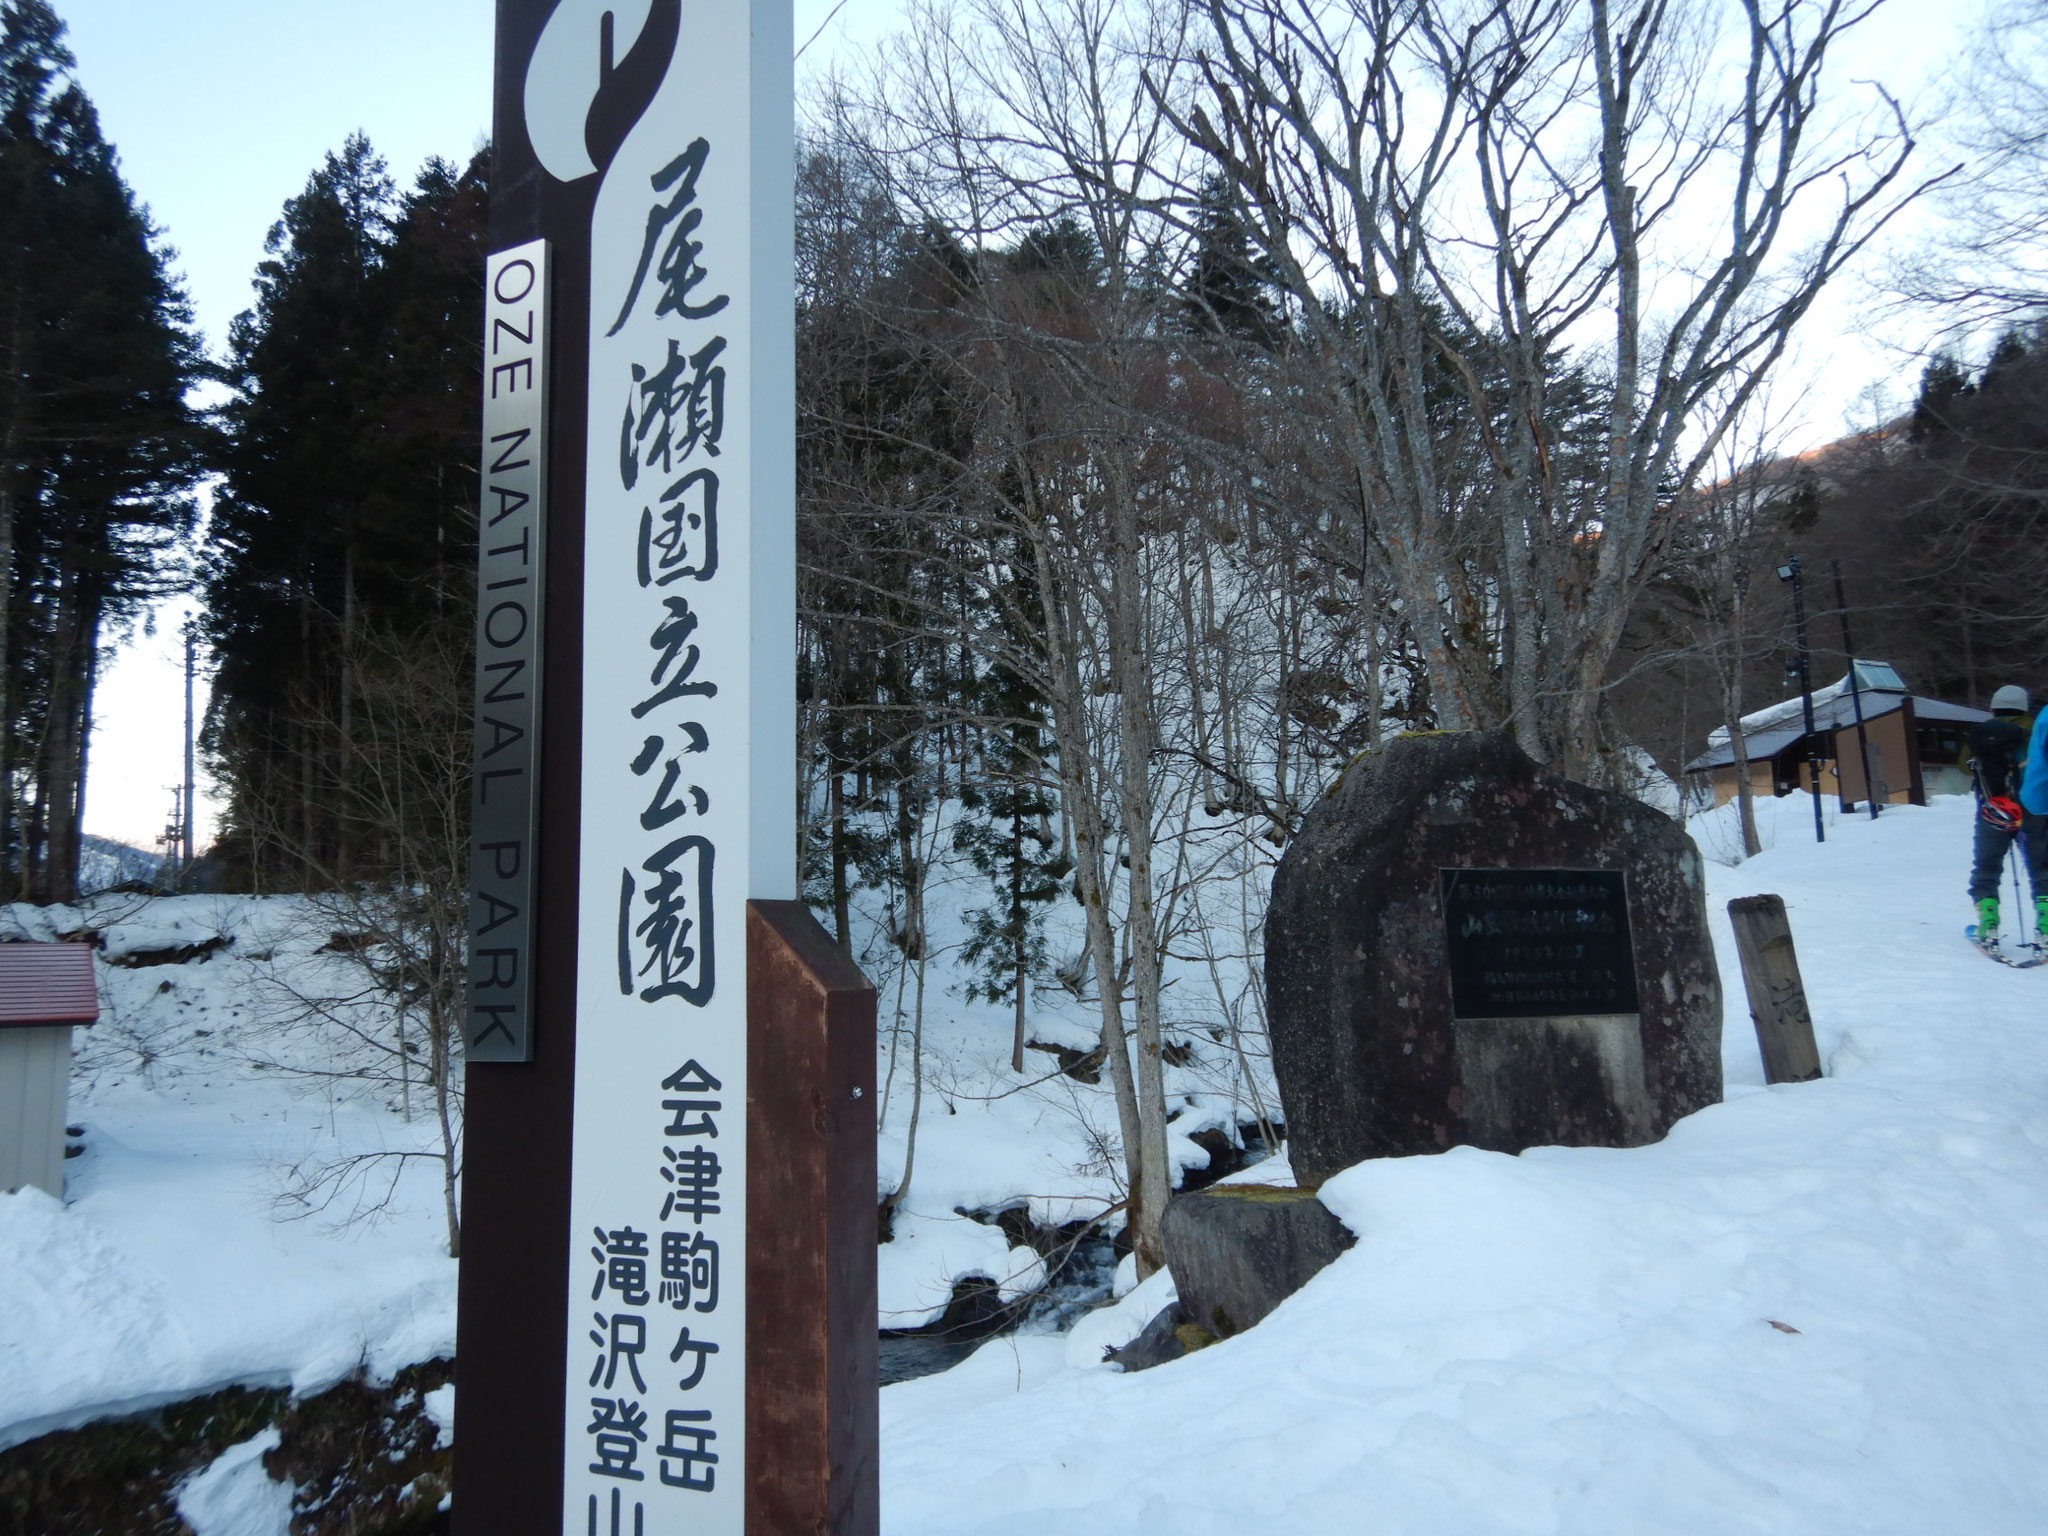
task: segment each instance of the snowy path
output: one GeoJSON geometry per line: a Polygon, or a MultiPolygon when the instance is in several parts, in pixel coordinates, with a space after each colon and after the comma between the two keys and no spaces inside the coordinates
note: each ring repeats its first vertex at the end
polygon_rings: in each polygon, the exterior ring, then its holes
{"type": "Polygon", "coordinates": [[[2048,1524],[2048,971],[2007,972],[1974,955],[1960,937],[1970,806],[1957,801],[1833,826],[1825,848],[1801,841],[1796,802],[1771,806],[1777,847],[1738,869],[1711,868],[1712,903],[1767,889],[1787,898],[1829,1079],[1764,1090],[1726,924],[1716,920],[1731,1022],[1724,1035],[1730,1101],[1688,1119],[1661,1145],[1632,1151],[1543,1149],[1516,1158],[1474,1151],[1364,1165],[1331,1182],[1326,1198],[1361,1235],[1358,1246],[1253,1332],[1151,1373],[1125,1378],[1057,1339],[998,1341],[958,1370],[884,1392],[884,1511],[887,1536],[1284,1531],[1292,1534],[1665,1533],[2034,1533],[2048,1524]]]}

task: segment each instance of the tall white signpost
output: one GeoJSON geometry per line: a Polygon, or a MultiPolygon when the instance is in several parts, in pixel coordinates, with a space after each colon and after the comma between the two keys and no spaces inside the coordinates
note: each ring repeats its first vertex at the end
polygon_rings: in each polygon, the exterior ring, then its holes
{"type": "MultiPolygon", "coordinates": [[[[788,3],[700,0],[684,7],[673,62],[601,178],[592,222],[585,471],[582,790],[571,1231],[591,1242],[572,1258],[564,1529],[605,1536],[670,1530],[741,1536],[744,1517],[747,1016],[744,907],[749,897],[792,898],[795,893],[793,423],[790,328],[792,116],[788,3]]],[[[529,124],[560,99],[541,68],[529,75],[529,124]]],[[[549,29],[588,30],[587,17],[558,9],[549,29]]]]}
{"type": "Polygon", "coordinates": [[[844,1509],[803,1529],[872,1530],[872,994],[796,903],[794,703],[793,50],[790,0],[498,0],[498,115],[486,348],[486,401],[469,1029],[471,1132],[466,1178],[456,1528],[595,1536],[761,1536],[799,1506],[844,1509]],[[749,1305],[750,1273],[817,1312],[780,1330],[749,1305]],[[781,1488],[749,1486],[750,1418],[793,1469],[781,1488]],[[749,1394],[750,1332],[776,1382],[749,1394]],[[773,1229],[747,1208],[750,1182],[778,1203],[773,1229]],[[750,1168],[750,1114],[779,1161],[750,1168]],[[545,1515],[506,1482],[544,1492],[545,1515]],[[774,1078],[749,1089],[750,1056],[774,1078]]]}

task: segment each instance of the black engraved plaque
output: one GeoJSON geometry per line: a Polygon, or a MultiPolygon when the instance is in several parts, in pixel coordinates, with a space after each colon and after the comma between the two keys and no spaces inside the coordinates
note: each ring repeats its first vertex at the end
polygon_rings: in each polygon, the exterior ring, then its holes
{"type": "Polygon", "coordinates": [[[1627,1014],[1640,1011],[1624,872],[1616,870],[1498,869],[1441,869],[1440,878],[1455,1020],[1627,1014]]]}

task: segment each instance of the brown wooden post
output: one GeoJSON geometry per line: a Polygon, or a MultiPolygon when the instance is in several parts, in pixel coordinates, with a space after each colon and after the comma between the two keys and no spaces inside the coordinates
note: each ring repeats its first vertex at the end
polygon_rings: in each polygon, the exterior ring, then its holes
{"type": "Polygon", "coordinates": [[[1729,910],[1767,1081],[1772,1084],[1815,1080],[1823,1076],[1784,902],[1779,895],[1765,894],[1731,900],[1729,910]]]}
{"type": "MultiPolygon", "coordinates": [[[[458,1278],[453,1530],[460,1536],[561,1536],[571,1235],[569,1215],[576,1016],[577,893],[573,876],[579,857],[581,657],[574,641],[582,626],[584,439],[588,363],[583,345],[550,345],[544,541],[544,628],[538,770],[537,823],[529,870],[553,873],[532,883],[533,1050],[529,1061],[466,1061],[460,1268],[458,1278]]],[[[556,183],[537,173],[519,109],[524,63],[549,13],[537,0],[497,0],[491,229],[493,251],[589,225],[595,183],[556,183]]],[[[588,239],[553,241],[551,323],[554,338],[579,338],[588,330],[588,239]]]]}
{"type": "Polygon", "coordinates": [[[747,1354],[748,1536],[875,1536],[879,1526],[875,1052],[876,992],[800,901],[753,901],[748,904],[748,1169],[747,1354]]]}

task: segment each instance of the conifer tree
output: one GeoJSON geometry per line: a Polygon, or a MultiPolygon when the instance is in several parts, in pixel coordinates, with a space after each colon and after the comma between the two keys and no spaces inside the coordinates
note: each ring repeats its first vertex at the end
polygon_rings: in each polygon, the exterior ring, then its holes
{"type": "Polygon", "coordinates": [[[198,472],[199,429],[184,397],[202,369],[188,305],[169,268],[172,255],[125,183],[63,42],[63,25],[45,0],[7,0],[0,4],[0,568],[0,830],[7,894],[62,901],[76,894],[93,689],[105,631],[178,583],[177,553],[193,519],[189,489],[198,472]]]}
{"type": "Polygon", "coordinates": [[[1286,322],[1279,297],[1281,284],[1271,257],[1256,248],[1241,209],[1235,203],[1231,181],[1220,173],[1212,173],[1199,188],[1199,205],[1193,216],[1194,245],[1192,266],[1185,289],[1184,308],[1188,323],[1195,331],[1268,349],[1276,348],[1285,335],[1286,322]]]}
{"type": "Polygon", "coordinates": [[[1012,1070],[1022,1073],[1026,1043],[1028,992],[1033,975],[1044,972],[1048,961],[1044,924],[1045,908],[1064,892],[1074,863],[1050,828],[1060,805],[1046,760],[1050,750],[1042,697],[1013,668],[998,662],[980,680],[976,690],[984,719],[982,769],[978,782],[963,784],[961,799],[964,814],[955,831],[955,845],[993,885],[996,903],[968,911],[969,938],[962,958],[978,969],[968,992],[992,1002],[1010,1001],[1013,1011],[1012,1070]]]}
{"type": "Polygon", "coordinates": [[[272,230],[254,309],[237,319],[230,338],[231,401],[206,561],[209,636],[219,663],[207,741],[231,793],[224,840],[229,861],[260,882],[331,884],[389,871],[396,855],[365,794],[359,657],[389,652],[365,637],[403,636],[436,626],[467,630],[473,567],[482,251],[488,199],[481,156],[464,173],[434,159],[402,198],[368,139],[356,133],[318,168],[272,230]]]}

